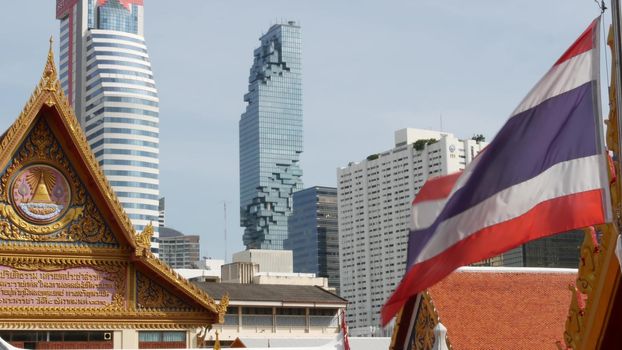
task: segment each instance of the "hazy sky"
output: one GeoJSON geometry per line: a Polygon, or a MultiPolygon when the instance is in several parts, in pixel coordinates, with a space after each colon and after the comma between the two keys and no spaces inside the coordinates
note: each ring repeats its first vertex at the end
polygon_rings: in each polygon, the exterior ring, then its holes
{"type": "MultiPolygon", "coordinates": [[[[394,130],[407,127],[439,129],[442,115],[443,129],[466,139],[479,132],[491,139],[520,100],[599,12],[592,0],[446,1],[226,0],[185,0],[181,1],[145,0],[145,34],[160,99],[160,194],[166,197],[166,225],[190,234],[201,234],[202,254],[217,258],[225,258],[223,202],[227,203],[228,256],[243,249],[239,219],[238,121],[244,109],[243,94],[247,92],[248,75],[259,36],[276,22],[295,20],[301,23],[303,46],[304,151],[301,162],[305,187],[316,185],[336,186],[336,168],[392,148],[394,130]]],[[[0,133],[15,120],[42,73],[50,34],[57,38],[59,29],[53,0],[3,1],[0,16],[2,47],[0,58],[0,133]]]]}

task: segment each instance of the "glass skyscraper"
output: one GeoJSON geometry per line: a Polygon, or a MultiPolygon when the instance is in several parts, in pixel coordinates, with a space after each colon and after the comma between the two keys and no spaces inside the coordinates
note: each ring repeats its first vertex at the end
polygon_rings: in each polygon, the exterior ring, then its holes
{"type": "Polygon", "coordinates": [[[577,268],[579,263],[580,251],[584,238],[584,234],[582,230],[574,230],[531,241],[505,252],[498,256],[478,262],[472,265],[479,266],[501,266],[524,267],[572,268],[577,268]]]}
{"type": "Polygon", "coordinates": [[[250,72],[248,93],[243,97],[247,105],[239,123],[240,155],[240,196],[241,226],[245,228],[243,238],[244,243],[248,249],[283,249],[283,242],[287,237],[287,219],[292,209],[292,193],[302,188],[302,172],[299,165],[299,157],[303,150],[302,117],[301,39],[299,25],[291,21],[286,24],[273,25],[260,39],[261,44],[254,52],[254,61],[250,72]]]}
{"type": "Polygon", "coordinates": [[[143,34],[143,0],[57,0],[56,16],[60,21],[60,50],[59,73],[62,86],[86,134],[88,141],[116,194],[137,231],[142,231],[147,224],[153,223],[155,232],[152,248],[157,254],[159,182],[159,99],[143,34]]]}
{"type": "Polygon", "coordinates": [[[575,230],[528,242],[522,246],[523,252],[523,265],[527,267],[545,267],[568,268],[578,268],[579,262],[581,245],[584,239],[584,234],[582,230],[575,230]]]}
{"type": "Polygon", "coordinates": [[[328,284],[339,292],[339,247],[337,207],[337,188],[331,187],[315,186],[293,193],[293,212],[288,221],[289,236],[285,243],[285,248],[293,251],[293,264],[294,272],[307,273],[314,273],[318,276],[328,278],[328,284]]]}

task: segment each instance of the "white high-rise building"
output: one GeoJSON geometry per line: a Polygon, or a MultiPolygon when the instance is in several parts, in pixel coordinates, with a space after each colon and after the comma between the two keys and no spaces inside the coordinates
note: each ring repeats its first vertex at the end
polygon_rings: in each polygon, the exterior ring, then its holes
{"type": "Polygon", "coordinates": [[[143,34],[143,0],[57,0],[56,16],[60,21],[60,76],[61,84],[86,134],[88,141],[116,194],[137,231],[142,231],[147,224],[152,223],[155,231],[152,249],[157,254],[159,187],[159,99],[143,34]]]}
{"type": "Polygon", "coordinates": [[[395,131],[395,147],[385,152],[368,156],[366,160],[351,163],[337,170],[338,190],[338,217],[340,256],[340,295],[349,301],[347,316],[351,334],[355,336],[382,335],[383,331],[380,325],[380,309],[399,283],[405,271],[407,255],[407,244],[412,200],[428,177],[444,175],[462,170],[484,147],[487,143],[470,140],[460,140],[450,133],[407,128],[395,131]]]}

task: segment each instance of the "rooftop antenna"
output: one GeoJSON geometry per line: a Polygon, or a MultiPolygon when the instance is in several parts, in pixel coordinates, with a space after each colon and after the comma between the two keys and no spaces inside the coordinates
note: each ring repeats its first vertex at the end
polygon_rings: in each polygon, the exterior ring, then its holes
{"type": "Polygon", "coordinates": [[[440,113],[440,131],[443,132],[443,124],[442,113],[440,113]]]}
{"type": "Polygon", "coordinates": [[[225,258],[225,264],[227,261],[227,217],[227,212],[226,201],[223,200],[224,218],[224,240],[225,248],[224,246],[225,258]]]}

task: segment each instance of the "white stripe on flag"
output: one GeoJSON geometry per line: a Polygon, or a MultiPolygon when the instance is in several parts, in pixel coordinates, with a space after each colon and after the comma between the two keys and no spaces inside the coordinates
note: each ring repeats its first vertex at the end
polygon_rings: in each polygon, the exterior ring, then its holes
{"type": "Polygon", "coordinates": [[[594,175],[594,169],[605,169],[606,163],[602,155],[593,155],[556,164],[533,178],[510,187],[495,194],[480,203],[441,223],[428,243],[418,256],[414,263],[419,263],[429,259],[441,253],[456,243],[483,229],[521,216],[537,205],[548,200],[573,194],[601,188],[600,178],[594,175]]]}
{"type": "Polygon", "coordinates": [[[483,150],[468,164],[467,164],[465,169],[455,182],[449,195],[446,197],[435,200],[426,201],[417,203],[414,204],[411,213],[411,224],[410,231],[425,229],[432,225],[436,218],[442,210],[448,199],[450,197],[457,191],[465,185],[482,157],[480,155],[483,150]]]}
{"type": "Polygon", "coordinates": [[[419,230],[427,228],[434,222],[437,217],[447,201],[447,197],[439,199],[426,201],[417,203],[412,207],[411,224],[410,230],[419,230]]]}
{"type": "Polygon", "coordinates": [[[552,67],[547,73],[534,87],[518,106],[510,116],[513,116],[536,106],[548,99],[576,88],[590,81],[596,79],[592,75],[592,61],[593,51],[589,50],[566,61],[558,65],[552,67]]]}

